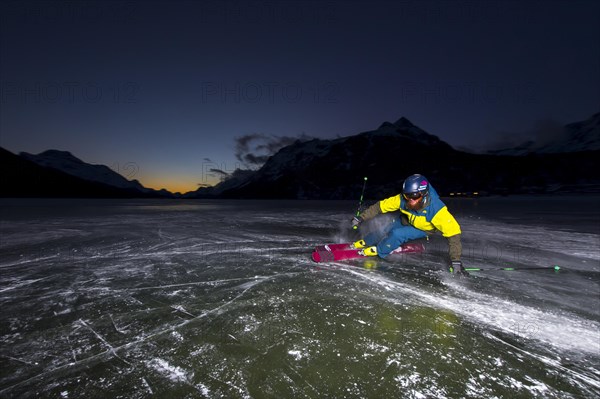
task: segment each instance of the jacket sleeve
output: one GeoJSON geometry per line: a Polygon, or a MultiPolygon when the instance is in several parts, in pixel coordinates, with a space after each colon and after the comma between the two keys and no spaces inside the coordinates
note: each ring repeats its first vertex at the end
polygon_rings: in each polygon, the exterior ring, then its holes
{"type": "Polygon", "coordinates": [[[378,200],[378,202],[369,207],[359,215],[364,221],[369,220],[382,213],[381,210],[380,206],[380,202],[378,200]]]}
{"type": "Polygon", "coordinates": [[[457,234],[448,238],[450,260],[453,261],[458,261],[461,259],[462,253],[461,235],[457,234]]]}
{"type": "Polygon", "coordinates": [[[401,202],[400,195],[395,195],[397,196],[390,197],[383,200],[379,202],[381,212],[384,213],[396,211],[400,209],[401,202]]]}
{"type": "Polygon", "coordinates": [[[461,231],[459,224],[453,216],[448,210],[445,206],[439,210],[432,220],[433,225],[442,233],[442,235],[448,239],[449,249],[449,254],[451,261],[456,261],[460,260],[462,254],[461,231]]]}
{"type": "Polygon", "coordinates": [[[447,238],[459,234],[461,234],[461,230],[459,224],[453,216],[448,210],[446,206],[445,206],[439,210],[432,219],[432,223],[436,229],[440,231],[443,236],[447,238]]]}
{"type": "Polygon", "coordinates": [[[371,219],[380,214],[400,210],[400,194],[392,197],[379,201],[365,210],[365,211],[360,214],[360,216],[363,220],[367,220],[371,219]]]}

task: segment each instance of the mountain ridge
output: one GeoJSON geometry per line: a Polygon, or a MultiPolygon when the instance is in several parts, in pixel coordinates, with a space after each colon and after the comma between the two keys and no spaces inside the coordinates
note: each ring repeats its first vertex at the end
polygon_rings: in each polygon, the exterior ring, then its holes
{"type": "Polygon", "coordinates": [[[19,156],[42,167],[54,169],[79,178],[88,181],[104,184],[121,189],[137,191],[144,196],[148,195],[167,196],[175,195],[165,190],[157,190],[146,188],[137,179],[129,180],[105,165],[88,164],[75,156],[70,152],[61,150],[51,149],[37,154],[33,154],[21,152],[19,156]]]}
{"type": "Polygon", "coordinates": [[[145,192],[150,192],[136,180],[128,180],[123,176],[104,165],[89,164],[76,157],[68,151],[63,151],[54,149],[50,149],[42,152],[36,155],[24,152],[18,154],[22,157],[44,167],[50,167],[83,179],[103,183],[117,187],[135,189],[145,192]]]}
{"type": "Polygon", "coordinates": [[[21,197],[66,198],[156,198],[157,194],[145,193],[129,188],[119,188],[103,183],[86,180],[53,168],[45,167],[0,147],[0,167],[2,171],[0,178],[0,197],[9,198],[21,197]]]}
{"type": "MultiPolygon", "coordinates": [[[[363,176],[368,176],[371,195],[382,197],[397,193],[404,178],[412,173],[421,173],[427,176],[442,194],[449,195],[456,193],[474,193],[507,194],[560,192],[564,190],[597,190],[600,180],[594,173],[594,160],[600,151],[596,150],[557,154],[529,154],[522,156],[495,154],[475,154],[457,150],[447,143],[417,127],[403,116],[396,123],[384,122],[377,129],[335,139],[315,139],[303,142],[297,142],[278,151],[257,171],[219,191],[218,198],[287,198],[310,199],[349,199],[358,197],[363,176]],[[578,178],[569,182],[570,172],[578,178]]],[[[185,196],[192,198],[210,197],[202,188],[185,196]]]]}
{"type": "Polygon", "coordinates": [[[562,132],[558,138],[548,143],[543,142],[541,143],[533,139],[528,139],[513,147],[487,151],[487,153],[495,155],[513,155],[544,154],[550,154],[574,152],[585,151],[593,151],[600,150],[600,112],[594,114],[589,118],[585,120],[568,124],[562,127],[562,132]]]}
{"type": "Polygon", "coordinates": [[[396,194],[406,176],[417,172],[426,175],[442,195],[452,195],[458,193],[505,194],[576,192],[600,192],[600,178],[595,173],[597,157],[600,153],[599,139],[600,112],[587,120],[566,125],[568,135],[574,142],[568,146],[564,142],[548,143],[546,147],[538,147],[539,152],[529,151],[535,144],[525,143],[516,149],[523,153],[476,154],[455,149],[447,143],[415,125],[404,116],[393,122],[384,122],[376,129],[333,139],[298,140],[292,144],[281,148],[257,170],[237,170],[227,179],[213,187],[205,187],[183,194],[145,188],[139,181],[127,179],[106,166],[88,164],[67,151],[48,150],[36,155],[25,153],[15,155],[1,148],[0,157],[3,167],[0,196],[67,196],[197,198],[357,199],[361,189],[364,175],[369,177],[369,194],[374,197],[383,197],[396,194]]]}

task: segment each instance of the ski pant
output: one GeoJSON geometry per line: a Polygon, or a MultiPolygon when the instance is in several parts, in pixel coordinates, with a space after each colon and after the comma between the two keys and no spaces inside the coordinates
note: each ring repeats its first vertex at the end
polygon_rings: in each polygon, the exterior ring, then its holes
{"type": "Polygon", "coordinates": [[[406,242],[427,237],[427,233],[410,225],[403,225],[399,217],[387,225],[383,231],[374,231],[367,234],[364,239],[367,246],[377,245],[377,255],[384,258],[401,245],[406,242]]]}

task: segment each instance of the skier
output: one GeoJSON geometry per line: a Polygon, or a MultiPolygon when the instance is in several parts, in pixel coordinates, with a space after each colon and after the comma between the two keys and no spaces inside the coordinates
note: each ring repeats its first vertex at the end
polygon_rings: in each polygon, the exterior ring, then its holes
{"type": "Polygon", "coordinates": [[[379,201],[352,219],[352,228],[356,228],[364,221],[369,220],[380,214],[395,211],[400,211],[400,219],[394,219],[382,232],[373,232],[368,234],[362,239],[353,243],[354,248],[361,248],[362,255],[385,257],[405,242],[427,237],[427,234],[439,230],[448,240],[450,261],[449,272],[454,273],[466,274],[461,261],[462,248],[461,241],[461,229],[455,218],[451,215],[446,206],[440,199],[438,194],[425,177],[419,174],[414,174],[404,181],[401,194],[379,201]]]}

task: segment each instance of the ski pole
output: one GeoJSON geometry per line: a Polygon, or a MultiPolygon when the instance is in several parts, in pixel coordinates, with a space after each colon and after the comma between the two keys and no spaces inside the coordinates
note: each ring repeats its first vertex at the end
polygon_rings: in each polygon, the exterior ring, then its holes
{"type": "Polygon", "coordinates": [[[556,265],[555,266],[543,267],[510,267],[492,268],[486,269],[488,268],[464,268],[465,271],[485,271],[496,270],[508,271],[531,270],[553,270],[557,272],[561,269],[560,266],[556,265]]]}
{"type": "MultiPolygon", "coordinates": [[[[365,188],[367,180],[367,178],[365,175],[363,185],[359,202],[358,208],[356,213],[356,217],[359,217],[361,208],[362,206],[365,188]]],[[[353,226],[353,229],[355,230],[359,227],[357,226],[353,226]]]]}

